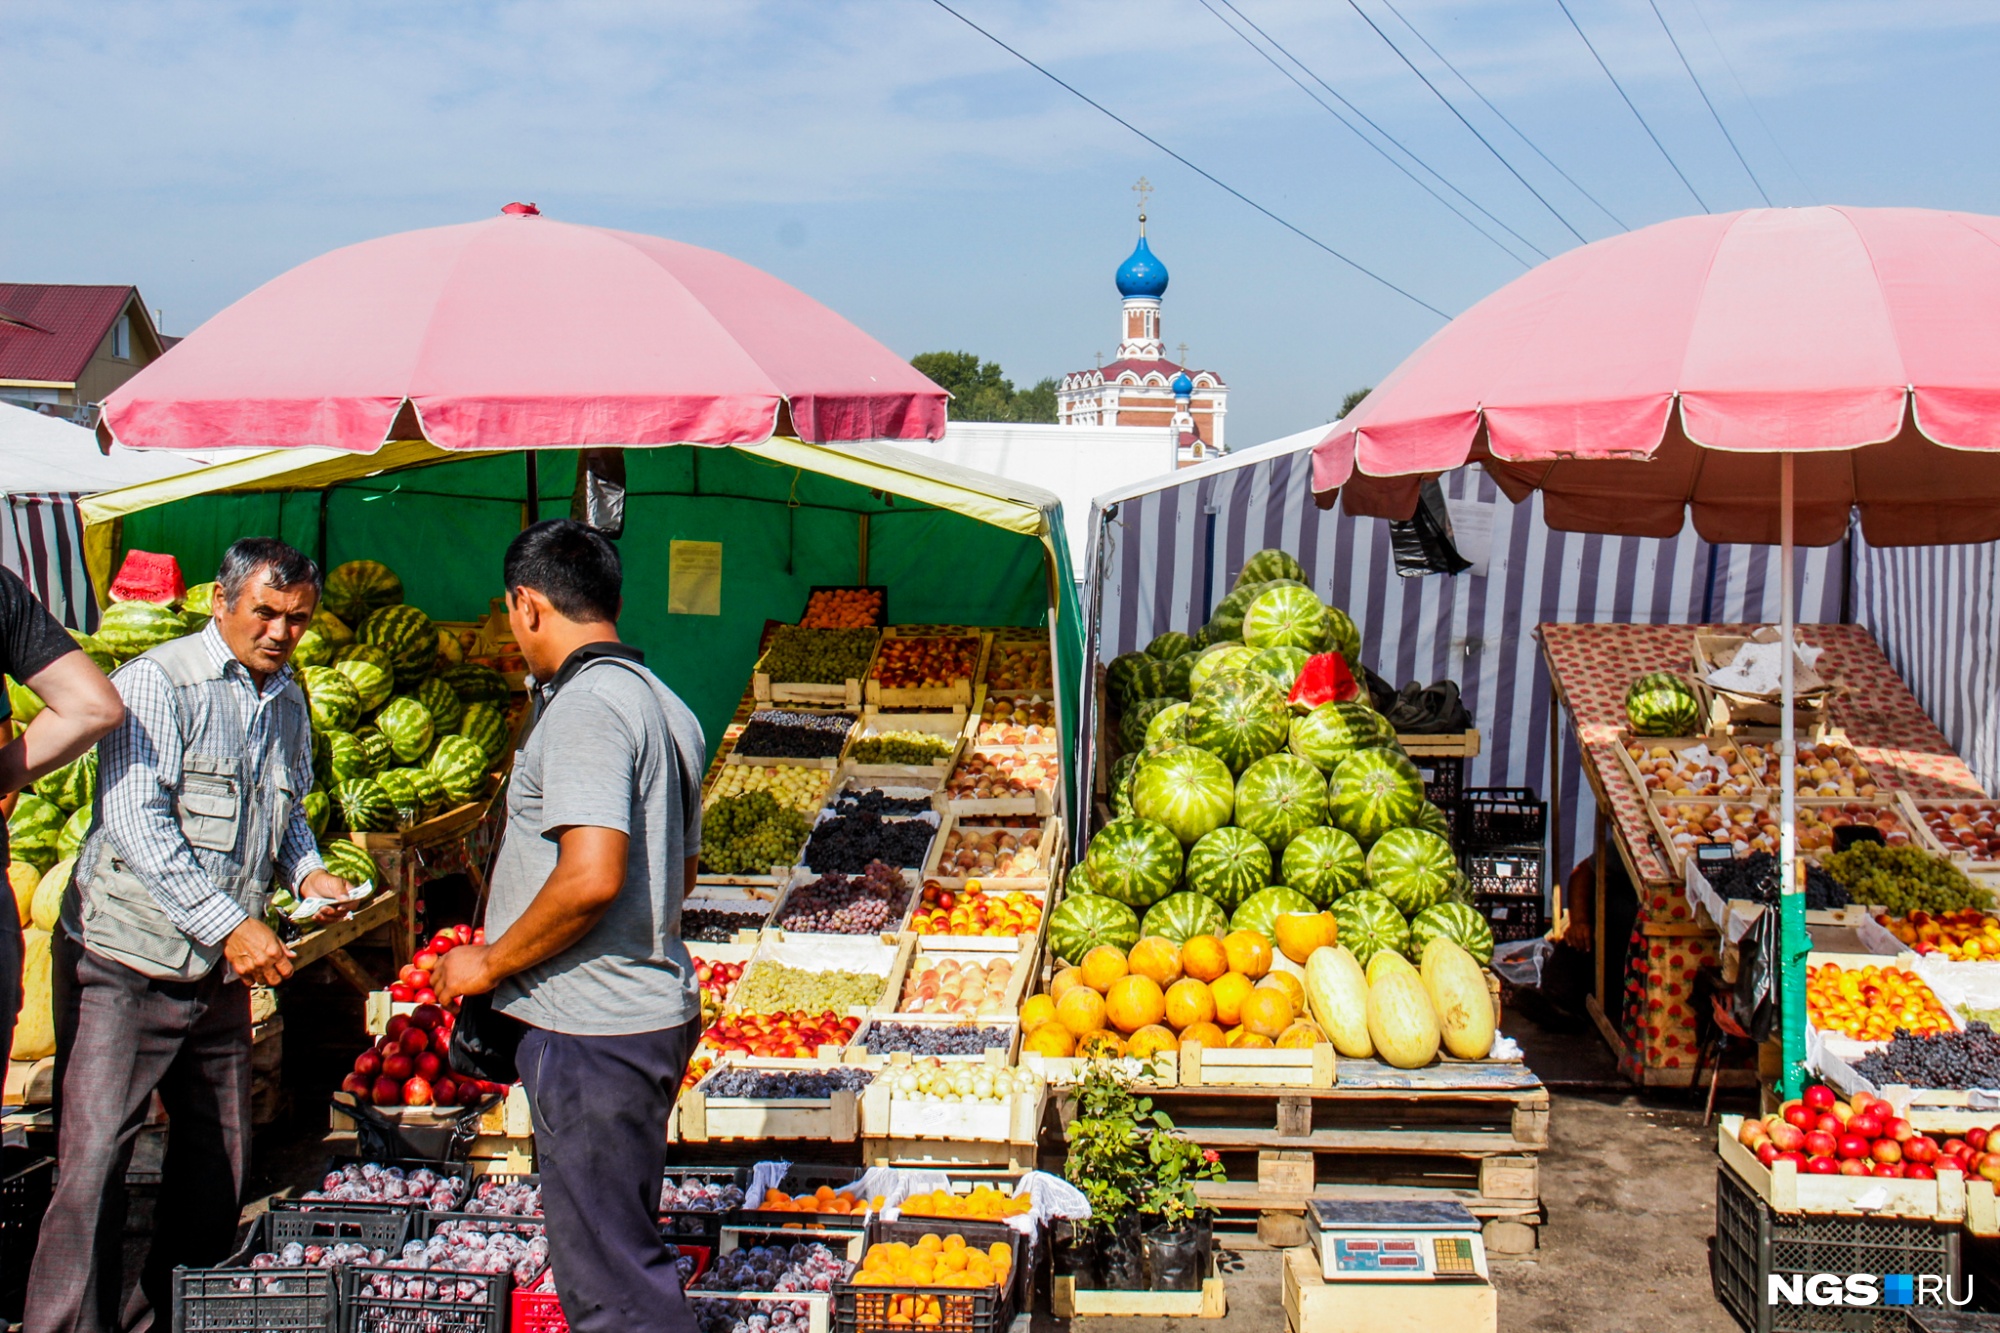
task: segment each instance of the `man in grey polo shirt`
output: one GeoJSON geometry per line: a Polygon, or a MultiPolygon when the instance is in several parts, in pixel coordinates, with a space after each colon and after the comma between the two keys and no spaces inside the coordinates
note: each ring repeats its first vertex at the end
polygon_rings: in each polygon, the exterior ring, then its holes
{"type": "Polygon", "coordinates": [[[570,520],[550,520],[521,532],[506,552],[504,576],[511,625],[536,683],[537,717],[514,766],[507,799],[508,822],[493,877],[486,927],[489,946],[452,949],[437,966],[439,1000],[493,991],[495,1009],[528,1025],[516,1058],[531,1103],[552,1264],[565,1316],[574,1333],[689,1331],[694,1325],[656,1226],[668,1117],[701,1026],[698,987],[679,929],[681,903],[698,859],[704,744],[698,721],[616,636],[622,581],[618,552],[598,531],[570,520]]]}

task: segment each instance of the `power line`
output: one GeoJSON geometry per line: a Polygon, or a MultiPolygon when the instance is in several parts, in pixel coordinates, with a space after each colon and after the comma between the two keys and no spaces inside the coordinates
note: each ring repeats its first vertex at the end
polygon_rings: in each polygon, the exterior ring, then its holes
{"type": "Polygon", "coordinates": [[[1705,105],[1746,173],[1750,177],[1767,207],[1771,206],[1772,201],[1741,151],[1692,67],[1655,0],[1647,0],[1705,105]]]}
{"type": "Polygon", "coordinates": [[[1361,17],[1455,117],[1524,188],[1582,244],[1587,240],[1490,142],[1432,81],[1359,5],[1358,0],[1348,0],[1350,7],[1361,17]]]}
{"type": "Polygon", "coordinates": [[[1354,270],[1443,319],[1452,318],[1447,313],[1339,251],[1252,199],[1098,102],[941,0],[931,0],[935,5],[1043,76],[1171,158],[1243,203],[1354,270]]]}
{"type": "Polygon", "coordinates": [[[1668,164],[1706,214],[1712,212],[1640,112],[1567,7],[1565,0],[1555,0],[1558,5],[1591,54],[1668,164]]]}
{"type": "MultiPolygon", "coordinates": [[[[1370,138],[1337,110],[1325,101],[1273,56],[1235,26],[1217,10],[1211,0],[1201,0],[1202,5],[1221,23],[1275,69],[1294,84],[1312,100],[1385,160],[1395,167],[1475,230],[1518,263],[1526,263],[1502,242],[1488,232],[1401,161],[1370,138]]],[[[1383,134],[1390,142],[1451,189],[1475,208],[1481,208],[1478,204],[1465,195],[1404,145],[1390,136],[1383,134]]],[[[1516,239],[1533,250],[1533,244],[1515,234],[1516,239]]],[[[1507,225],[1487,214],[1489,218],[1504,229],[1507,225]]],[[[1228,0],[1222,0],[1226,6],[1228,0]]],[[[1351,106],[1342,99],[1344,104],[1351,106]]]]}
{"type": "Polygon", "coordinates": [[[1689,1],[1717,53],[1722,60],[1739,94],[1750,109],[1771,144],[1799,184],[1804,187],[1807,199],[1811,202],[1816,196],[1812,187],[1790,158],[1782,144],[1763,117],[1755,100],[1749,95],[1725,49],[1713,31],[1698,0],[1689,1]]]}
{"type": "Polygon", "coordinates": [[[1493,103],[1398,10],[1392,0],[1382,0],[1383,4],[1462,84],[1545,163],[1622,230],[1629,230],[1629,226],[1552,159],[1523,131],[1517,126],[1493,103]]]}

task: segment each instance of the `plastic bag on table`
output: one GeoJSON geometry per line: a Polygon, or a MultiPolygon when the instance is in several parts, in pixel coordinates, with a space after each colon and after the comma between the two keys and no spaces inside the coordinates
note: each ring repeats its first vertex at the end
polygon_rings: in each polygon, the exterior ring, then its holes
{"type": "Polygon", "coordinates": [[[1502,980],[1513,986],[1531,989],[1540,988],[1544,968],[1554,952],[1554,944],[1544,936],[1511,941],[1496,946],[1491,957],[1491,970],[1502,980]]]}
{"type": "Polygon", "coordinates": [[[1740,957],[1737,979],[1729,1000],[1730,1019],[1754,1042],[1761,1043],[1768,1039],[1777,1026],[1779,1015],[1778,970],[1781,911],[1769,910],[1760,914],[1738,942],[1740,957]]]}
{"type": "Polygon", "coordinates": [[[1076,1221],[1088,1220],[1092,1215],[1091,1205],[1081,1191],[1061,1177],[1043,1171],[1031,1171],[1024,1174],[1016,1186],[1015,1195],[1029,1194],[1033,1201],[1033,1211],[1027,1217],[1032,1222],[1047,1222],[1060,1218],[1076,1221]]]}
{"type": "Polygon", "coordinates": [[[913,1195],[950,1189],[950,1177],[942,1171],[878,1166],[869,1168],[857,1182],[838,1191],[843,1193],[856,1192],[868,1199],[881,1198],[884,1202],[884,1215],[887,1220],[895,1220],[900,1203],[913,1195]]]}

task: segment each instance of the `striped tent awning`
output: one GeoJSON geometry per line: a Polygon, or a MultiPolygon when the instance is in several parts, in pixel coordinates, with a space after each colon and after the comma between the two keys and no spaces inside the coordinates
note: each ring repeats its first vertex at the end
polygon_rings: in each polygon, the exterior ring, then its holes
{"type": "Polygon", "coordinates": [[[0,496],[5,515],[0,515],[0,564],[20,576],[34,594],[67,628],[89,632],[97,627],[97,610],[85,564],[79,503],[81,495],[75,492],[18,492],[0,496]]]}

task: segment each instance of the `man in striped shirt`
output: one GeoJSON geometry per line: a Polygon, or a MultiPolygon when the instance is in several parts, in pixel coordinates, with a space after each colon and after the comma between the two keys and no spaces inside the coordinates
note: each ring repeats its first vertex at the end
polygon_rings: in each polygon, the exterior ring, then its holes
{"type": "MultiPolygon", "coordinates": [[[[273,874],[283,875],[302,898],[345,898],[350,886],[324,869],[301,803],[312,786],[310,712],[288,662],[319,601],[320,573],[314,562],[274,539],[250,538],[235,543],[223,559],[209,627],[146,652],[114,675],[127,717],[101,744],[94,822],[78,856],[54,946],[59,1182],[42,1226],[27,1297],[26,1328],[33,1333],[167,1327],[173,1268],[219,1263],[233,1246],[249,1142],[250,983],[274,985],[291,975],[291,954],[263,919],[273,874]],[[120,1312],[126,1174],[135,1137],[157,1089],[170,1123],[153,1239],[139,1284],[120,1312]]],[[[330,920],[346,909],[329,904],[318,919],[330,920]]]]}

